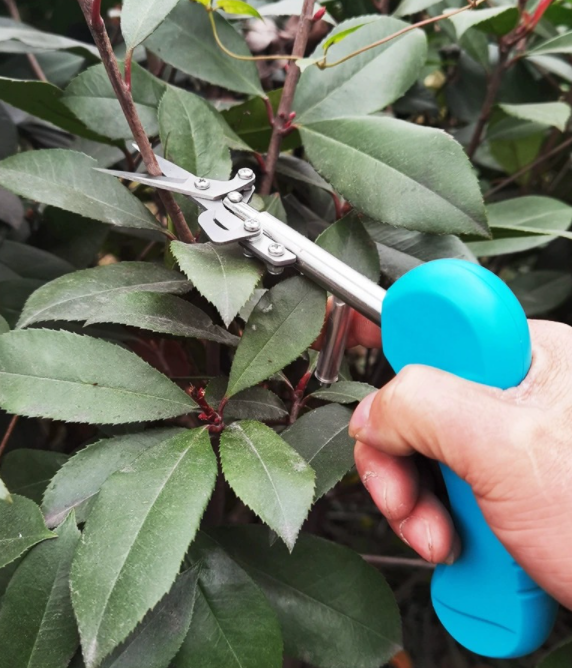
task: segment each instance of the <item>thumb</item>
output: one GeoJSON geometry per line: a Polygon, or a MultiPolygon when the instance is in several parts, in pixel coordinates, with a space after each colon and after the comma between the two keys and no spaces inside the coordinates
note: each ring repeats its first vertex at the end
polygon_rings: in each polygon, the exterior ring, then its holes
{"type": "Polygon", "coordinates": [[[518,407],[503,398],[503,391],[466,380],[435,368],[413,365],[405,368],[388,384],[362,401],[354,413],[349,428],[351,437],[391,455],[404,456],[417,452],[445,464],[466,480],[474,473],[508,464],[511,460],[510,448],[504,445],[514,442],[512,431],[522,424],[522,411],[517,415],[518,407]]]}

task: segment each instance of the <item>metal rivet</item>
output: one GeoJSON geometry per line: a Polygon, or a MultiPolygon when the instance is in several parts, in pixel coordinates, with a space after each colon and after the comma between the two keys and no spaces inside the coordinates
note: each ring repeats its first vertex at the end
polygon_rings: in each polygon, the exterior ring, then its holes
{"type": "Polygon", "coordinates": [[[254,258],[254,254],[250,251],[245,248],[243,248],[243,255],[247,258],[254,258]]]}
{"type": "Polygon", "coordinates": [[[256,232],[260,230],[260,224],[257,220],[253,219],[247,219],[244,223],[244,227],[246,231],[251,232],[256,232]]]}
{"type": "Polygon", "coordinates": [[[247,180],[251,179],[254,175],[254,172],[249,168],[242,168],[238,170],[238,177],[243,180],[247,180]]]}
{"type": "Polygon", "coordinates": [[[230,192],[227,196],[230,202],[235,203],[239,203],[243,201],[243,195],[239,192],[233,191],[235,192],[230,192]]]}
{"type": "Polygon", "coordinates": [[[269,274],[274,275],[279,275],[283,273],[284,271],[284,267],[280,267],[269,264],[267,264],[267,270],[269,274]]]}
{"type": "Polygon", "coordinates": [[[194,184],[197,189],[202,190],[206,190],[210,188],[210,183],[207,179],[203,178],[198,178],[200,179],[195,180],[194,184]]]}
{"type": "Polygon", "coordinates": [[[268,253],[275,257],[279,257],[285,254],[285,248],[282,244],[278,243],[271,243],[268,247],[268,253]]]}

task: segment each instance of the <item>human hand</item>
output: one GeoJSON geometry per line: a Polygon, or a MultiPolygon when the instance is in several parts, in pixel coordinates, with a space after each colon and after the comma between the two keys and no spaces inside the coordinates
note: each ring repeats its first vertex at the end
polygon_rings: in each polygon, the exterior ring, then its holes
{"type": "MultiPolygon", "coordinates": [[[[564,605],[572,609],[572,523],[569,518],[572,507],[572,327],[550,322],[530,321],[534,361],[527,376],[518,387],[504,391],[464,380],[440,370],[419,366],[407,367],[382,389],[370,395],[359,404],[350,422],[350,434],[356,439],[355,456],[358,471],[372,498],[395,532],[428,561],[452,563],[462,548],[456,536],[449,513],[433,493],[422,485],[411,454],[417,452],[446,464],[470,485],[489,526],[512,555],[536,582],[564,605]]],[[[372,325],[361,331],[362,320],[353,318],[352,333],[354,342],[370,345],[372,325]]]]}

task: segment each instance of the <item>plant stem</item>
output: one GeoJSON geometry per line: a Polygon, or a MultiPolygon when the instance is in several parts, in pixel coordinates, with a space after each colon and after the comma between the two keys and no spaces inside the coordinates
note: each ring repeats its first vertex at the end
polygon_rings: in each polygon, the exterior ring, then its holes
{"type": "Polygon", "coordinates": [[[499,191],[546,160],[557,154],[572,144],[572,136],[565,141],[547,153],[541,156],[505,179],[496,186],[485,193],[484,197],[487,198],[499,191]]]}
{"type": "Polygon", "coordinates": [[[383,556],[362,554],[361,556],[366,562],[375,566],[411,567],[418,568],[435,569],[435,564],[419,559],[415,559],[383,556]]]}
{"type": "Polygon", "coordinates": [[[435,17],[430,18],[408,26],[394,33],[371,44],[361,48],[335,61],[328,63],[325,58],[316,64],[321,69],[326,69],[331,68],[343,63],[360,54],[384,44],[415,29],[423,27],[461,13],[476,8],[486,0],[476,0],[458,9],[444,13],[435,17]]]}
{"type": "Polygon", "coordinates": [[[0,444],[0,457],[2,456],[4,449],[5,449],[12,434],[19,418],[19,415],[14,415],[11,420],[5,433],[0,444]]]}
{"type": "Polygon", "coordinates": [[[503,74],[507,63],[509,52],[502,40],[499,42],[499,58],[497,63],[490,78],[484,103],[470,143],[466,153],[471,160],[480,144],[484,128],[490,117],[502,79],[503,74]]]}
{"type": "MultiPolygon", "coordinates": [[[[26,55],[30,65],[35,74],[40,81],[47,82],[47,78],[34,54],[28,53],[26,55]]],[[[11,17],[17,22],[21,22],[21,16],[15,0],[4,0],[11,17]]]]}
{"type": "MultiPolygon", "coordinates": [[[[161,176],[162,173],[137,112],[130,89],[122,78],[104,22],[99,11],[102,0],[78,0],[110,81],[135,140],[138,145],[148,173],[153,176],[161,176]]],[[[180,209],[171,193],[167,191],[159,190],[159,195],[172,221],[179,239],[187,243],[194,243],[195,239],[188,226],[180,209]]]]}
{"type": "MultiPolygon", "coordinates": [[[[261,186],[260,195],[266,195],[270,194],[283,137],[285,133],[291,124],[291,110],[296,88],[300,75],[300,70],[295,63],[291,63],[287,73],[282,95],[274,122],[265,164],[266,170],[261,186]]],[[[314,6],[314,0],[304,0],[303,6],[291,55],[297,59],[303,57],[305,53],[312,21],[314,6]]]]}

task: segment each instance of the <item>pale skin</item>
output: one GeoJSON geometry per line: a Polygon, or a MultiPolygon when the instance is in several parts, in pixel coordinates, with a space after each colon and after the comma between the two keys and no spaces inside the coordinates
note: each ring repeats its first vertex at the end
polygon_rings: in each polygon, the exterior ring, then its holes
{"type": "MultiPolygon", "coordinates": [[[[488,524],[510,553],[541,586],[565,606],[572,609],[572,380],[572,328],[561,324],[530,320],[534,362],[521,386],[504,391],[463,380],[442,371],[420,366],[407,367],[385,386],[362,401],[354,412],[349,430],[355,441],[355,461],[361,478],[377,506],[395,532],[425,559],[437,563],[453,563],[462,549],[448,512],[432,491],[422,485],[412,455],[418,453],[444,463],[470,484],[488,524]]],[[[353,318],[349,344],[380,347],[380,330],[356,313],[353,318]]]]}

